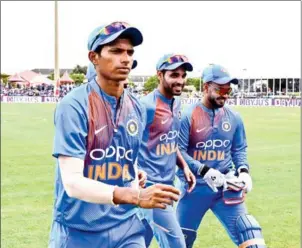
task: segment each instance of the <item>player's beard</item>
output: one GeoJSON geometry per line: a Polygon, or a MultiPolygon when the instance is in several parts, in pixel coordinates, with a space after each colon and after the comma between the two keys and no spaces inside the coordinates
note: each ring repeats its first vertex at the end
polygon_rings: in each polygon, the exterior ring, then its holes
{"type": "Polygon", "coordinates": [[[174,83],[173,82],[170,86],[165,80],[164,82],[165,90],[169,95],[173,96],[177,96],[181,95],[182,91],[184,87],[184,84],[174,83]],[[176,89],[177,87],[177,91],[176,89]]]}
{"type": "Polygon", "coordinates": [[[213,107],[214,108],[219,108],[223,107],[227,99],[225,97],[221,97],[221,96],[214,98],[216,97],[211,96],[210,98],[209,96],[209,101],[213,107]]]}
{"type": "Polygon", "coordinates": [[[171,88],[174,96],[178,96],[181,95],[182,92],[184,87],[184,84],[174,83],[176,84],[172,84],[171,88]]]}

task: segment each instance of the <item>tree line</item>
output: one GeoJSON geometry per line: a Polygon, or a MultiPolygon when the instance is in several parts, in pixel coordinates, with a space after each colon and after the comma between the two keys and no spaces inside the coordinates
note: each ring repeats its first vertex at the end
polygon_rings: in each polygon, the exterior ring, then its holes
{"type": "MultiPolygon", "coordinates": [[[[87,72],[87,66],[84,66],[76,65],[73,69],[71,73],[69,75],[74,81],[77,85],[84,83],[85,79],[86,79],[85,76],[87,72]]],[[[144,91],[148,91],[149,92],[153,90],[157,87],[159,82],[156,74],[152,76],[145,82],[144,87],[144,91]]],[[[202,88],[202,81],[200,81],[200,78],[188,78],[186,84],[190,86],[194,86],[197,91],[201,90],[200,89],[200,84],[202,88]]],[[[3,73],[1,73],[1,80],[6,84],[8,79],[10,75],[3,73]]],[[[135,88],[135,86],[134,82],[129,79],[128,83],[128,87],[135,88]]],[[[54,73],[52,73],[47,77],[51,80],[54,80],[54,73]]],[[[64,75],[62,74],[59,76],[61,77],[64,75]]]]}

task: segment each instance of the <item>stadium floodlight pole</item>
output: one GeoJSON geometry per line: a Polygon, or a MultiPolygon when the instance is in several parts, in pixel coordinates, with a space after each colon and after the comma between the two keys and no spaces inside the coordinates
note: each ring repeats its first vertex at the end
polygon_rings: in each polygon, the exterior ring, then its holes
{"type": "Polygon", "coordinates": [[[53,1],[55,2],[55,59],[54,76],[54,81],[55,85],[54,90],[54,95],[56,95],[58,84],[57,86],[60,77],[59,64],[59,57],[58,51],[59,53],[58,44],[59,46],[58,41],[58,2],[57,0],[53,1]]]}

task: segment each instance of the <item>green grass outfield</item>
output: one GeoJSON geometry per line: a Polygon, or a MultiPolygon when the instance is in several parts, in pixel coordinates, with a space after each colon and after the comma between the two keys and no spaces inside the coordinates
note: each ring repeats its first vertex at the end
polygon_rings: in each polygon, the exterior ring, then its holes
{"type": "MultiPolygon", "coordinates": [[[[52,214],[53,198],[54,160],[51,156],[54,129],[53,124],[53,111],[56,105],[50,104],[1,104],[1,212],[1,248],[42,248],[47,246],[52,214]]],[[[252,167],[252,171],[254,187],[252,191],[247,197],[247,201],[250,213],[256,217],[262,226],[265,238],[269,248],[300,248],[300,129],[300,108],[257,108],[239,107],[238,110],[242,115],[245,122],[249,147],[249,161],[252,167]]],[[[199,229],[195,248],[234,248],[220,224],[210,211],[208,212],[199,229]]],[[[154,242],[152,248],[158,247],[154,242]]]]}

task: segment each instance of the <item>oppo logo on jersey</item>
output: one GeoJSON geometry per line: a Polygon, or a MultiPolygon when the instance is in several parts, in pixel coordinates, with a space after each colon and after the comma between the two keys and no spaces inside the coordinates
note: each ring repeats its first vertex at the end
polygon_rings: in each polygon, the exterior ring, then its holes
{"type": "Polygon", "coordinates": [[[204,150],[208,149],[212,149],[221,148],[221,147],[225,148],[229,145],[231,141],[229,140],[223,140],[225,141],[218,139],[214,139],[216,140],[208,140],[204,142],[200,142],[196,143],[196,148],[199,149],[204,149],[204,150]]]}
{"type": "Polygon", "coordinates": [[[105,149],[95,149],[91,150],[90,154],[89,154],[91,159],[99,161],[100,160],[110,158],[114,158],[116,162],[118,162],[123,159],[125,159],[131,162],[133,161],[133,149],[127,150],[123,147],[119,146],[116,147],[112,146],[111,146],[105,149]]]}
{"type": "Polygon", "coordinates": [[[157,145],[156,148],[156,154],[157,156],[170,155],[173,153],[175,153],[177,150],[178,145],[177,144],[175,141],[175,139],[179,136],[179,132],[174,130],[172,131],[168,131],[170,132],[161,135],[159,139],[164,142],[162,143],[157,145]]]}
{"type": "Polygon", "coordinates": [[[199,150],[194,151],[193,157],[195,160],[202,161],[221,161],[225,159],[225,148],[226,148],[230,145],[231,141],[229,140],[224,140],[217,139],[213,140],[208,140],[204,142],[198,142],[195,147],[199,150]],[[218,148],[223,148],[219,150],[215,150],[218,148]]]}
{"type": "Polygon", "coordinates": [[[160,141],[166,142],[166,143],[170,141],[172,141],[179,136],[179,132],[174,130],[172,131],[168,131],[170,132],[161,135],[160,137],[160,141]]]}

